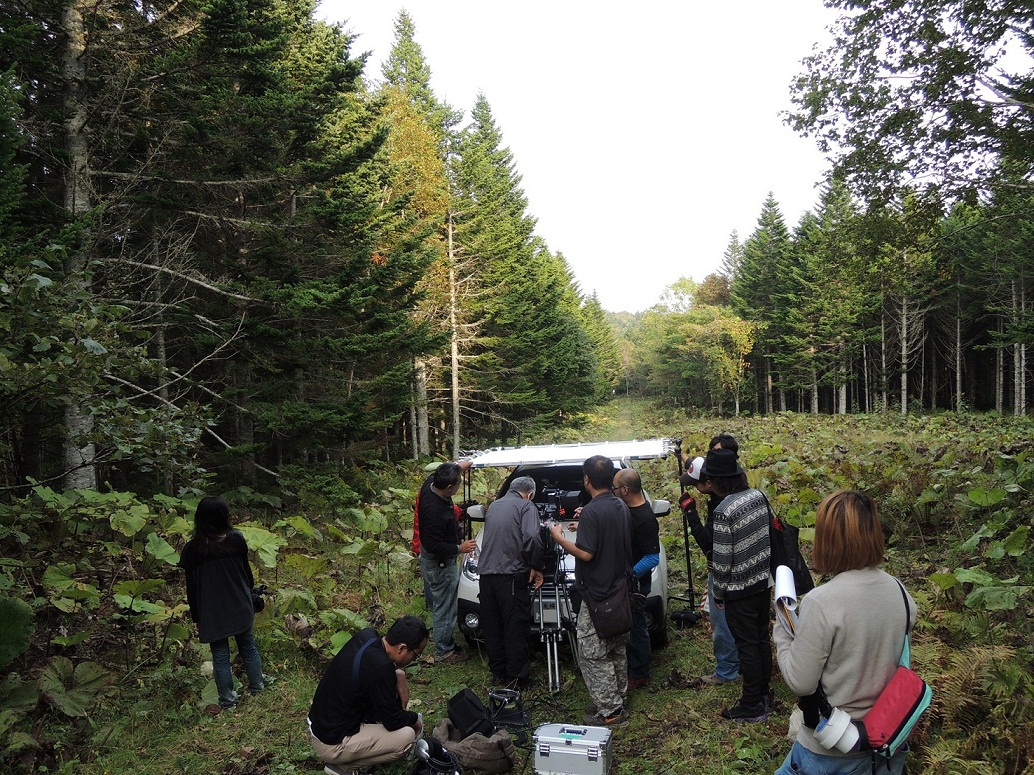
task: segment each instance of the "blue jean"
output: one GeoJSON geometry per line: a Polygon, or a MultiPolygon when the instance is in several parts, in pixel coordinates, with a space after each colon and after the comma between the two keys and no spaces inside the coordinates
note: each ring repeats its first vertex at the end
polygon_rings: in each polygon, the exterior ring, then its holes
{"type": "Polygon", "coordinates": [[[712,631],[713,650],[716,660],[715,674],[720,678],[731,681],[739,677],[739,659],[735,641],[727,623],[725,610],[717,608],[713,603],[714,598],[713,577],[709,572],[707,579],[708,593],[710,604],[710,620],[712,631]]]}
{"type": "MultiPolygon", "coordinates": [[[[210,642],[213,661],[213,673],[219,696],[219,705],[224,708],[232,707],[236,704],[237,696],[233,688],[233,679],[231,667],[229,638],[210,642]]],[[[261,691],[264,687],[261,659],[254,641],[252,628],[234,636],[238,652],[245,666],[248,679],[249,692],[254,693],[261,691]]]]}
{"type": "MultiPolygon", "coordinates": [[[[842,756],[826,755],[815,753],[796,742],[779,768],[775,771],[775,775],[871,775],[873,771],[872,764],[872,755],[869,751],[842,756]]],[[[907,744],[890,759],[889,768],[886,758],[877,756],[876,775],[902,775],[907,749],[907,744]]]]}
{"type": "Polygon", "coordinates": [[[420,557],[421,567],[425,578],[430,586],[433,599],[433,611],[432,622],[434,642],[434,657],[441,657],[455,650],[454,631],[457,622],[458,602],[459,567],[455,556],[448,558],[441,562],[423,550],[420,557]]]}
{"type": "Polygon", "coordinates": [[[649,574],[644,579],[640,579],[639,592],[643,595],[644,600],[634,606],[632,621],[632,627],[629,637],[627,648],[628,677],[638,679],[650,678],[651,643],[645,610],[645,597],[649,596],[651,585],[651,580],[649,574]]]}

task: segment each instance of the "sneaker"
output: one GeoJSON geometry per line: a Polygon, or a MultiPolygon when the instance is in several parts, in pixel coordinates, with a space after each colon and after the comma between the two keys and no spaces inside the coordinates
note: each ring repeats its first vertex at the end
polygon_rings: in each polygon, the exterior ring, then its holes
{"type": "Polygon", "coordinates": [[[598,712],[594,714],[586,713],[583,719],[586,724],[592,726],[600,726],[610,728],[624,728],[629,726],[629,721],[627,713],[624,707],[621,707],[612,713],[605,716],[598,712]]]}
{"type": "Polygon", "coordinates": [[[649,684],[650,679],[647,677],[639,678],[629,677],[627,682],[626,691],[632,691],[643,687],[649,684]]]}
{"type": "Polygon", "coordinates": [[[756,705],[747,706],[739,702],[732,706],[723,710],[720,715],[724,718],[742,723],[753,723],[766,721],[769,715],[769,710],[764,700],[756,705]]]}
{"type": "Polygon", "coordinates": [[[728,684],[736,682],[740,680],[740,675],[730,679],[724,678],[713,672],[712,674],[700,677],[699,679],[702,683],[715,686],[728,684]]]}
{"type": "Polygon", "coordinates": [[[447,664],[458,664],[466,662],[469,658],[467,653],[456,648],[442,656],[434,658],[434,665],[447,664]]]}
{"type": "Polygon", "coordinates": [[[342,767],[343,766],[327,763],[324,768],[325,775],[368,775],[373,772],[373,766],[371,765],[355,769],[342,767]]]}

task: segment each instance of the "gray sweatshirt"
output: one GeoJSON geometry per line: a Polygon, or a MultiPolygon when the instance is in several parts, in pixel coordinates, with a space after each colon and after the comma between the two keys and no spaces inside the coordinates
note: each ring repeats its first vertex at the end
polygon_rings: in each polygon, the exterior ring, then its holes
{"type": "MultiPolygon", "coordinates": [[[[847,712],[856,720],[864,717],[895,672],[902,653],[906,628],[906,612],[900,586],[895,578],[874,566],[861,570],[845,571],[808,593],[801,601],[796,636],[792,637],[777,623],[773,630],[779,667],[788,686],[798,697],[813,694],[820,682],[830,704],[847,712]]],[[[802,725],[796,740],[808,750],[825,755],[841,755],[838,751],[823,748],[814,738],[813,730],[802,725]]],[[[916,622],[917,608],[915,602],[908,595],[908,622],[916,622]]]]}

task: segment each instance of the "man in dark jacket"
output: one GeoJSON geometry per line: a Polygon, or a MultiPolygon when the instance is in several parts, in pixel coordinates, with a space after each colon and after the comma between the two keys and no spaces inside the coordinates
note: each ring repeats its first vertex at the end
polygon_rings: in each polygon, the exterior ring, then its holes
{"type": "Polygon", "coordinates": [[[531,622],[531,590],[540,587],[543,582],[543,547],[538,510],[531,500],[537,490],[534,478],[523,476],[514,479],[505,495],[490,505],[487,513],[478,565],[480,611],[489,667],[495,684],[526,688],[529,681],[529,661],[528,638],[531,622]]]}
{"type": "Polygon", "coordinates": [[[318,757],[324,762],[326,775],[343,775],[357,768],[396,760],[404,756],[422,732],[422,723],[417,713],[406,710],[409,694],[404,668],[421,655],[429,640],[429,630],[416,616],[407,615],[397,620],[382,638],[372,627],[359,631],[336,655],[318,684],[308,716],[311,744],[318,757]]]}
{"type": "Polygon", "coordinates": [[[452,498],[460,489],[464,467],[469,468],[472,462],[467,460],[460,463],[446,462],[436,469],[427,487],[421,490],[418,507],[421,569],[430,587],[433,601],[434,664],[462,662],[466,657],[455,644],[454,635],[457,620],[459,572],[458,556],[477,547],[473,539],[463,540],[460,525],[456,521],[452,498]]]}

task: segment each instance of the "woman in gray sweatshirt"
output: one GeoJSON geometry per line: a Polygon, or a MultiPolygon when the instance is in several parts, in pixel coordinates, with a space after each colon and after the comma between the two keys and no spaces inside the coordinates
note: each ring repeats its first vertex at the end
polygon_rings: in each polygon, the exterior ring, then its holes
{"type": "MultiPolygon", "coordinates": [[[[817,507],[812,565],[816,573],[834,576],[802,599],[795,634],[791,637],[778,622],[773,629],[779,667],[789,688],[804,699],[821,687],[831,705],[848,713],[854,719],[861,719],[869,711],[897,669],[903,648],[906,630],[916,620],[917,606],[897,579],[876,567],[884,560],[884,540],[875,502],[860,491],[837,491],[824,498],[817,507]]],[[[776,775],[819,772],[831,775],[860,775],[874,771],[872,750],[847,752],[822,747],[815,736],[815,729],[804,724],[800,728],[796,741],[776,775]]],[[[880,757],[878,772],[902,773],[907,745],[888,761],[880,757]]]]}

